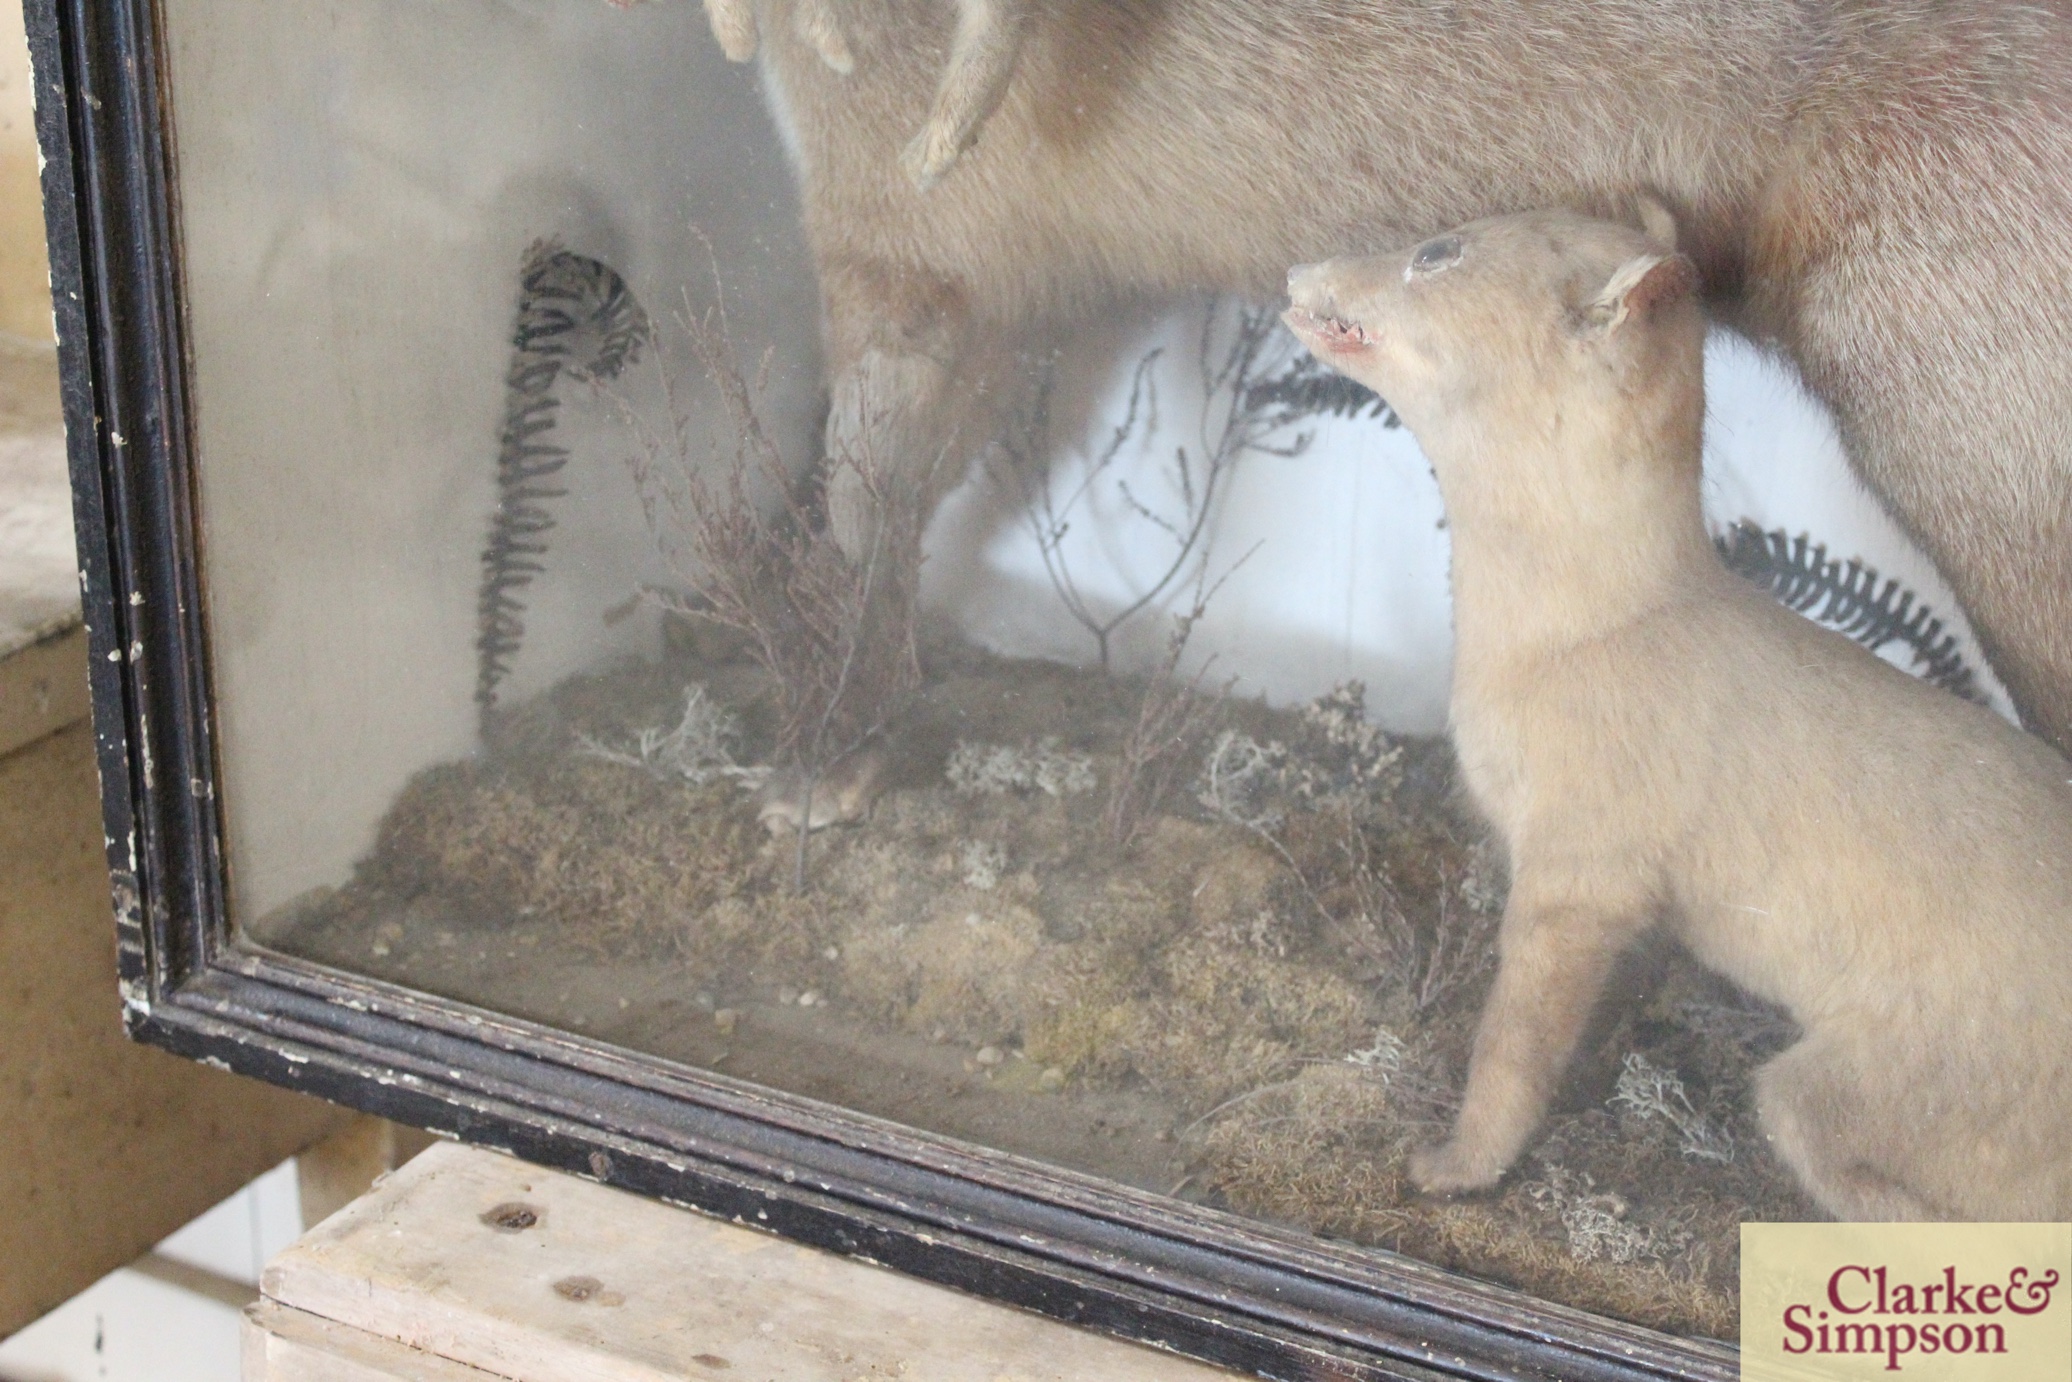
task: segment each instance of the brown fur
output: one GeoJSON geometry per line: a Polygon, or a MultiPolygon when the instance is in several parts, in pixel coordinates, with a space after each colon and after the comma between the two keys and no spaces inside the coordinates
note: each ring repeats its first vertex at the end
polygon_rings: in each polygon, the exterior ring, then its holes
{"type": "Polygon", "coordinates": [[[1418,251],[1326,263],[1291,274],[1289,322],[1322,358],[1388,396],[1435,464],[1452,528],[1458,642],[1451,716],[1465,780],[1509,849],[1514,880],[1501,930],[1499,974],[1482,1016],[1454,1137],[1411,1162],[1420,1186],[1449,1193],[1492,1185],[1527,1145],[1615,960],[1649,928],[1664,923],[1705,964],[1792,1013],[1804,1036],[1757,1075],[1758,1114],[1776,1150],[1823,1207],[1843,1218],[2062,1219],[2072,1204],[2072,766],[2047,746],[1780,607],[1719,564],[1699,512],[1704,330],[1688,262],[1625,228],[1554,211],[1475,223],[1418,251]]]}
{"type": "MultiPolygon", "coordinates": [[[[884,443],[930,480],[929,505],[963,466],[928,467],[948,449],[961,461],[991,438],[1014,379],[1013,350],[1120,300],[1212,291],[1270,296],[1286,263],[1381,248],[1478,216],[1552,205],[1619,215],[1644,191],[1672,208],[1713,305],[1756,340],[1781,346],[1837,414],[1854,464],[1949,576],[2029,724],[2072,747],[2072,311],[2072,21],[2062,3],[1754,0],[1730,6],[1690,0],[1048,0],[706,0],[731,54],[760,49],[772,104],[794,152],[822,283],[835,396],[830,447],[856,447],[859,417],[887,418],[884,443]]],[[[853,547],[873,519],[869,499],[836,483],[836,528],[853,547]]]]}

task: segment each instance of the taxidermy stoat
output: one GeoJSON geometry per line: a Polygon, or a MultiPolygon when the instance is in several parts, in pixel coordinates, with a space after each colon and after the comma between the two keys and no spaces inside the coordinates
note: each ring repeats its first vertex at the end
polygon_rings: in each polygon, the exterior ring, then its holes
{"type": "MultiPolygon", "coordinates": [[[[1555,205],[1622,217],[1641,193],[1672,207],[1709,303],[1731,324],[1788,354],[1837,416],[1852,463],[1950,579],[2027,723],[2072,750],[2072,265],[2072,16],[2061,3],[1753,0],[1729,6],[1689,0],[1044,0],[704,0],[715,34],[732,58],[760,53],[765,90],[792,155],[820,279],[833,397],[829,452],[866,450],[907,472],[898,499],[930,509],[993,436],[1023,379],[1014,355],[1117,303],[1213,291],[1270,299],[1288,263],[1387,248],[1476,217],[1555,205]]],[[[831,481],[831,517],[845,546],[862,551],[879,505],[849,473],[831,481]]]]}
{"type": "Polygon", "coordinates": [[[1291,274],[1289,324],[1320,358],[1387,397],[1434,463],[1450,520],[1458,637],[1450,719],[1465,781],[1508,849],[1513,884],[1500,933],[1500,968],[1477,1031],[1463,1103],[1449,1142],[1413,1156],[1410,1177],[1431,1192],[1465,1192],[1493,1184],[1526,1148],[1616,957],[1645,930],[1663,922],[1702,963],[1791,1013],[1804,1037],[1757,1072],[1756,1111],[1775,1149],[1821,1206],[1842,1219],[2064,1220],[2072,1210],[2072,764],[1987,710],[1923,683],[1784,608],[1722,567],[1700,514],[1704,326],[1692,262],[1638,231],[1560,211],[1480,221],[1406,251],[1304,267],[1291,274]]]}

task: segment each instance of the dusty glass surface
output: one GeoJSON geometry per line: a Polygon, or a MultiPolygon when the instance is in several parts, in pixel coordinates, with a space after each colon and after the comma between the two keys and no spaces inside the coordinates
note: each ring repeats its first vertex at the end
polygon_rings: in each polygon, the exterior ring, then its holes
{"type": "MultiPolygon", "coordinates": [[[[959,356],[963,286],[913,270],[891,214],[870,261],[811,254],[798,186],[851,144],[892,206],[981,184],[1017,154],[995,131],[919,193],[897,155],[924,120],[948,20],[928,5],[857,4],[841,43],[763,5],[763,68],[728,63],[698,6],[551,0],[355,1],[166,0],[213,666],[236,923],[254,942],[1119,1181],[1434,1261],[1668,1330],[1733,1337],[1737,1223],[1815,1213],[1754,1126],[1749,1073],[1794,1038],[1790,1022],[1663,945],[1631,959],[1543,1131],[1496,1192],[1444,1201],[1409,1187],[1404,1157],[1449,1126],[1490,975],[1506,884],[1502,854],[1463,801],[1444,729],[1452,648],[1446,520],[1430,469],[1383,402],[1316,365],[1259,300],[1184,281],[1094,302],[1046,298],[959,356]]],[[[1780,368],[1724,334],[1709,345],[1705,512],[1751,576],[1842,581],[1857,557],[1946,619],[1935,670],[2006,707],[1939,577],[1847,476],[1831,424],[1780,368]]],[[[1882,652],[1916,667],[1904,629],[1882,652]]]]}

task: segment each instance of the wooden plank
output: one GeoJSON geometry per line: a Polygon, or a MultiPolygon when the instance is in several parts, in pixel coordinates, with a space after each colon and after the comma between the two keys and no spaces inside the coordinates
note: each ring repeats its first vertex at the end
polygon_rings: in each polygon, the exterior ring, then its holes
{"type": "Polygon", "coordinates": [[[242,1327],[242,1382],[506,1382],[490,1374],[269,1301],[259,1301],[246,1310],[242,1327]]]}
{"type": "Polygon", "coordinates": [[[228,1075],[126,1040],[115,982],[114,936],[91,732],[79,723],[0,760],[0,1177],[7,1211],[0,1224],[0,1336],[5,1336],[115,1269],[258,1175],[347,1121],[346,1112],[312,1099],[228,1075]]]}
{"type": "Polygon", "coordinates": [[[1230,1374],[716,1220],[474,1148],[443,1144],[432,1148],[276,1258],[261,1279],[266,1299],[519,1382],[671,1382],[704,1377],[806,1382],[905,1377],[941,1382],[1055,1382],[1099,1377],[1106,1382],[1213,1382],[1230,1374]]]}

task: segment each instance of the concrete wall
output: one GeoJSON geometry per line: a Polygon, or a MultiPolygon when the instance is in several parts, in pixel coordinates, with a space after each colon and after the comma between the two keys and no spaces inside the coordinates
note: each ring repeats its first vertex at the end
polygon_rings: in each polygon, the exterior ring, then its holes
{"type": "Polygon", "coordinates": [[[33,124],[33,93],[27,44],[18,9],[10,5],[0,23],[0,343],[8,339],[45,344],[54,339],[48,288],[48,273],[38,180],[40,163],[33,124]]]}

